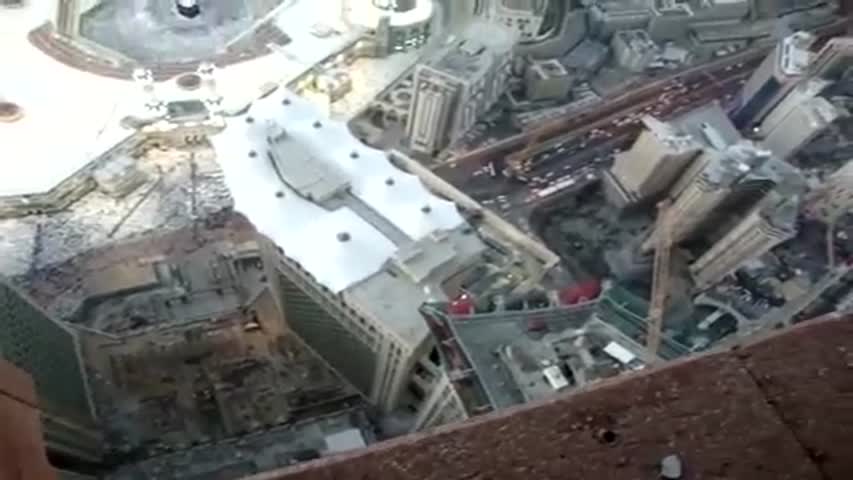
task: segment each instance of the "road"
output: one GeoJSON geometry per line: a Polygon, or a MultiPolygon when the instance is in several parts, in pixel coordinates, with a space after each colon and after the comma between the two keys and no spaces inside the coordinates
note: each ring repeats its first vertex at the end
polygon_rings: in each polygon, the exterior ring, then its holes
{"type": "Polygon", "coordinates": [[[723,69],[719,78],[708,72],[702,75],[706,80],[686,83],[675,79],[656,96],[601,118],[594,122],[544,142],[535,153],[523,180],[503,176],[504,157],[459,164],[447,164],[435,169],[436,173],[509,221],[530,233],[529,217],[533,210],[566,192],[580,187],[598,179],[600,169],[609,167],[614,152],[627,148],[641,129],[641,115],[648,114],[664,119],[672,117],[715,100],[731,99],[749,76],[753,65],[745,63],[741,66],[723,69]]]}
{"type": "MultiPolygon", "coordinates": [[[[524,147],[538,129],[542,129],[539,133],[550,139],[583,127],[604,117],[616,115],[638,104],[654,99],[673,85],[679,83],[688,85],[697,82],[704,82],[713,77],[722,81],[730,74],[736,74],[738,70],[748,71],[754,68],[762,61],[774,44],[760,46],[756,46],[738,53],[678,72],[670,76],[650,81],[627,90],[602,104],[598,104],[586,111],[572,114],[518,134],[508,136],[502,140],[486,146],[454,155],[446,162],[450,164],[479,163],[507,155],[524,147]]],[[[847,17],[813,31],[821,40],[844,32],[851,22],[847,17]]]]}

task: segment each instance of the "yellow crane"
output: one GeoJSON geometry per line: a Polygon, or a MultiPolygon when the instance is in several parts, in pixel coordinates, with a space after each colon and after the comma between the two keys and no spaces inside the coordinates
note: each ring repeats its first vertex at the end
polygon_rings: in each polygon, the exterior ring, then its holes
{"type": "Polygon", "coordinates": [[[647,323],[647,336],[646,347],[650,361],[656,361],[661,339],[663,316],[669,294],[670,273],[671,267],[670,262],[673,233],[673,223],[671,217],[669,200],[663,200],[658,205],[657,226],[653,234],[655,238],[655,250],[653,268],[652,288],[647,323]]]}

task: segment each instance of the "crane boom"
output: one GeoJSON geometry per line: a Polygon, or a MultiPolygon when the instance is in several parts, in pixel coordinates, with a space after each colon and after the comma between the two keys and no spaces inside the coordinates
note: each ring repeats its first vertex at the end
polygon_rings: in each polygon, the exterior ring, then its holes
{"type": "Polygon", "coordinates": [[[672,222],[670,218],[670,200],[663,200],[658,205],[658,212],[657,225],[655,237],[656,245],[653,267],[652,289],[647,322],[647,340],[646,345],[649,358],[653,361],[656,359],[660,344],[664,310],[669,293],[670,273],[670,260],[672,244],[672,222]]]}

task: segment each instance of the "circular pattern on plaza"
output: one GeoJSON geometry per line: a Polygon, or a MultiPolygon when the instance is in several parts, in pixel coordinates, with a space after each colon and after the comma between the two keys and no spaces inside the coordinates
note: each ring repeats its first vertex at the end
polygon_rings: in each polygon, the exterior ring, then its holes
{"type": "Polygon", "coordinates": [[[182,89],[190,91],[198,89],[200,87],[202,80],[198,74],[194,73],[186,73],[177,77],[176,83],[182,89]]]}
{"type": "Polygon", "coordinates": [[[6,101],[0,101],[0,122],[11,123],[21,119],[23,116],[23,109],[17,104],[12,102],[6,101]]]}

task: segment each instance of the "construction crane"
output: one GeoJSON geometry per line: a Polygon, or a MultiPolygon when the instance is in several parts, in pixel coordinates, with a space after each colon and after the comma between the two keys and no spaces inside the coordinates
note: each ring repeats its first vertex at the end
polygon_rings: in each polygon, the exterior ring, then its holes
{"type": "Polygon", "coordinates": [[[652,288],[647,323],[647,337],[646,346],[649,360],[653,362],[657,360],[659,347],[661,342],[661,336],[664,312],[669,294],[670,272],[671,268],[670,261],[673,238],[672,231],[673,223],[670,217],[670,200],[662,200],[658,205],[657,225],[653,234],[655,238],[655,252],[653,266],[652,288]]]}

